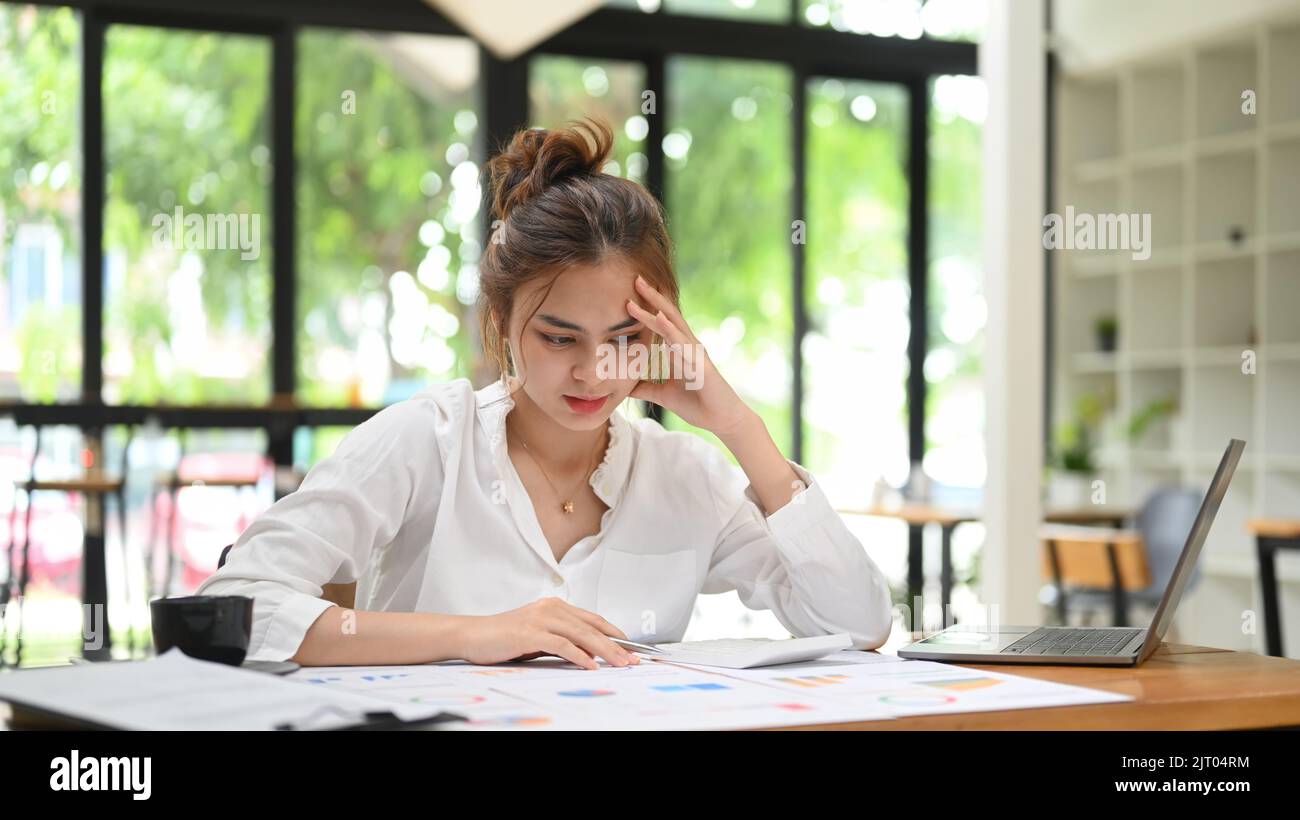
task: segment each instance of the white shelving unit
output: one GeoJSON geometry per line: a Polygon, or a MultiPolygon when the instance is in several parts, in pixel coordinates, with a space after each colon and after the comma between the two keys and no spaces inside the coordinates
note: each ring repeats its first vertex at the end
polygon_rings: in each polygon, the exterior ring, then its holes
{"type": "MultiPolygon", "coordinates": [[[[1056,213],[1151,213],[1151,258],[1135,261],[1130,251],[1060,250],[1056,255],[1054,424],[1069,420],[1079,398],[1092,393],[1112,397],[1096,459],[1112,504],[1136,508],[1153,488],[1169,482],[1205,488],[1230,436],[1247,440],[1246,454],[1202,556],[1205,579],[1180,614],[1181,636],[1216,645],[1262,651],[1262,613],[1256,635],[1242,634],[1240,612],[1261,612],[1253,544],[1245,522],[1251,516],[1300,517],[1300,17],[1274,21],[1117,65],[1057,79],[1056,213]],[[1127,422],[1152,400],[1176,400],[1178,412],[1156,424],[1137,442],[1127,439],[1127,422]],[[1118,324],[1117,350],[1102,353],[1093,325],[1102,316],[1114,316],[1118,324]],[[1256,114],[1243,113],[1242,92],[1255,91],[1256,114]],[[1255,355],[1255,374],[1243,374],[1243,353],[1255,355]]],[[[1280,557],[1284,630],[1292,655],[1300,641],[1300,557],[1280,557]]]]}

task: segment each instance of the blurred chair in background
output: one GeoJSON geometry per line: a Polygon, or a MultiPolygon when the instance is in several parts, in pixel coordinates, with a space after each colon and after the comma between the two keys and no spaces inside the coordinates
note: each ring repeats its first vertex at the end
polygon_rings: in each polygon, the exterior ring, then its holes
{"type": "MultiPolygon", "coordinates": [[[[126,482],[130,446],[135,429],[127,425],[125,440],[122,447],[120,469],[116,476],[106,473],[98,463],[84,459],[82,474],[77,476],[42,478],[37,476],[44,430],[41,424],[33,424],[35,440],[27,479],[15,482],[15,489],[23,491],[26,503],[21,549],[19,548],[16,524],[18,500],[15,492],[9,516],[9,551],[7,563],[7,575],[0,589],[0,668],[6,664],[5,653],[8,635],[7,615],[11,610],[19,616],[13,666],[21,665],[24,647],[24,633],[27,619],[21,611],[33,576],[32,543],[33,498],[37,492],[58,492],[79,494],[88,501],[93,498],[105,502],[111,498],[116,504],[122,551],[124,593],[128,610],[131,604],[131,572],[127,525],[126,482]]],[[[82,561],[87,561],[90,536],[94,535],[95,522],[90,520],[83,530],[82,561]]],[[[129,621],[126,636],[128,656],[134,657],[136,653],[134,632],[129,621]]],[[[99,541],[98,549],[107,551],[106,533],[98,533],[99,541]]],[[[92,450],[86,449],[82,453],[91,454],[92,450]]],[[[108,623],[105,616],[99,623],[108,623]]]]}
{"type": "MultiPolygon", "coordinates": [[[[268,460],[263,454],[219,452],[192,452],[192,429],[186,428],[179,431],[180,450],[175,468],[157,475],[149,497],[150,517],[150,533],[146,555],[147,568],[146,585],[148,599],[170,596],[173,592],[175,567],[179,560],[187,569],[192,564],[180,553],[186,545],[178,544],[183,523],[180,513],[181,491],[191,488],[228,488],[234,490],[241,502],[246,490],[256,490],[268,466],[268,460]],[[157,557],[159,520],[166,526],[164,563],[161,587],[157,582],[158,562],[157,557]]],[[[247,527],[248,519],[241,504],[236,525],[238,532],[247,527]]]]}
{"type": "MultiPolygon", "coordinates": [[[[1041,533],[1044,546],[1044,575],[1052,581],[1039,593],[1041,602],[1054,608],[1059,624],[1070,625],[1072,615],[1080,615],[1088,626],[1099,612],[1109,611],[1112,626],[1130,626],[1130,604],[1135,603],[1154,611],[1164,594],[1203,499],[1195,490],[1164,486],[1151,494],[1134,517],[1132,530],[1104,527],[1046,526],[1041,533]]],[[[1188,592],[1195,587],[1201,576],[1199,561],[1189,581],[1188,592]]]]}

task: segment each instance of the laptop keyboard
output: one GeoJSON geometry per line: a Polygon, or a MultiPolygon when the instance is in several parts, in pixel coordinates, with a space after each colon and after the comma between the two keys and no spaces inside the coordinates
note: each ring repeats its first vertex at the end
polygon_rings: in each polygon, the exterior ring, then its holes
{"type": "Polygon", "coordinates": [[[1118,655],[1135,635],[1144,631],[1140,628],[1085,628],[1045,627],[1037,630],[1001,650],[1001,653],[1028,655],[1079,656],[1118,655]]]}

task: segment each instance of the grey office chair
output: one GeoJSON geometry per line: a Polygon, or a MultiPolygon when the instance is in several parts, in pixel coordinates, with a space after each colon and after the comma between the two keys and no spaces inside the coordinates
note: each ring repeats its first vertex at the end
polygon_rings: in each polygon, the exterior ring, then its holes
{"type": "MultiPolygon", "coordinates": [[[[1144,589],[1127,591],[1124,596],[1127,604],[1135,602],[1146,608],[1155,609],[1164,594],[1202,502],[1202,493],[1186,488],[1170,486],[1157,489],[1149,496],[1135,516],[1133,526],[1141,535],[1146,549],[1152,582],[1144,589]]],[[[1115,600],[1114,591],[1109,588],[1068,587],[1065,594],[1067,614],[1082,614],[1089,624],[1095,614],[1112,612],[1115,600]]],[[[1200,580],[1201,568],[1199,560],[1189,580],[1187,591],[1192,590],[1200,580]]],[[[1058,593],[1049,587],[1046,603],[1053,603],[1058,593]]]]}

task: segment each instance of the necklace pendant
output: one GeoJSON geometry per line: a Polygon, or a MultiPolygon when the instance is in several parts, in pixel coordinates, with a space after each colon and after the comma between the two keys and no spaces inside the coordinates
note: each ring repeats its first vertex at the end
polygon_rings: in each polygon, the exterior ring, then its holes
{"type": "Polygon", "coordinates": [[[562,505],[562,509],[565,514],[571,514],[574,510],[574,503],[569,500],[565,500],[562,505]]]}

